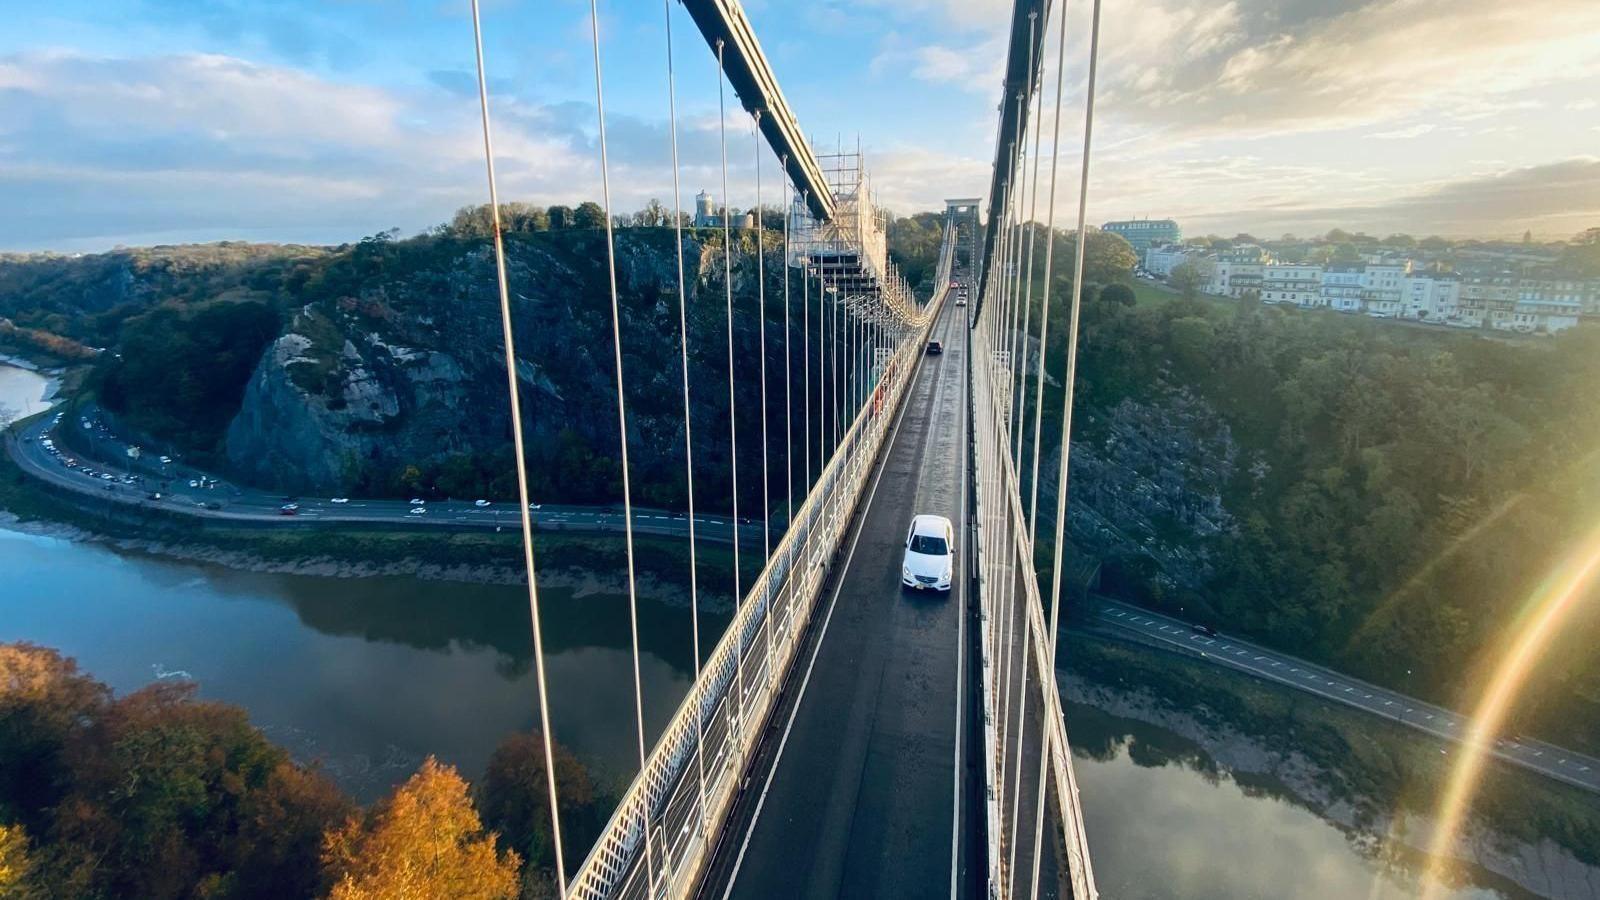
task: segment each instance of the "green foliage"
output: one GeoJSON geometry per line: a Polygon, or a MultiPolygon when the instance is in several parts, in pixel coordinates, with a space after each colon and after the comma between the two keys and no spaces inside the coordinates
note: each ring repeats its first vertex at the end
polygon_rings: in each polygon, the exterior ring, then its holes
{"type": "MultiPolygon", "coordinates": [[[[501,228],[503,233],[534,232],[550,230],[550,217],[544,208],[520,202],[500,203],[501,228]]],[[[440,227],[441,232],[456,237],[490,239],[493,235],[493,221],[488,204],[458,208],[450,223],[440,227]]]]}
{"type": "Polygon", "coordinates": [[[1207,282],[1208,274],[1200,261],[1186,261],[1174,267],[1169,277],[1169,282],[1179,293],[1182,297],[1188,300],[1193,300],[1197,298],[1207,282]]]}
{"type": "Polygon", "coordinates": [[[1124,283],[1112,283],[1101,289],[1098,295],[1098,299],[1103,302],[1112,303],[1130,307],[1136,305],[1137,301],[1134,289],[1124,283]]]}
{"type": "MultiPolygon", "coordinates": [[[[536,732],[509,734],[493,752],[479,787],[477,800],[485,827],[499,834],[501,847],[516,851],[526,860],[530,871],[550,869],[553,874],[554,855],[549,806],[548,778],[542,736],[536,732]]],[[[565,747],[553,746],[560,817],[567,847],[586,847],[593,843],[602,825],[594,787],[585,769],[565,747]]]]}
{"type": "MultiPolygon", "coordinates": [[[[1078,393],[1085,438],[1093,438],[1095,421],[1126,396],[1156,403],[1180,388],[1207,400],[1238,440],[1249,462],[1223,493],[1239,528],[1193,544],[1218,563],[1202,599],[1235,631],[1395,687],[1450,702],[1477,689],[1475,661],[1492,660],[1540,580],[1600,514],[1600,400],[1591,387],[1600,377],[1600,330],[1582,327],[1538,345],[1392,327],[1330,315],[1175,300],[1159,306],[1088,305],[1084,312],[1078,393]]],[[[1591,750],[1600,749],[1600,659],[1582,650],[1600,637],[1600,604],[1590,604],[1572,620],[1515,713],[1516,725],[1591,750]]]]}
{"type": "Polygon", "coordinates": [[[607,221],[604,209],[597,203],[590,201],[585,201],[577,206],[573,214],[573,227],[588,229],[601,229],[605,227],[607,221]]]}
{"type": "Polygon", "coordinates": [[[908,282],[921,294],[926,295],[932,291],[931,279],[937,269],[944,227],[943,213],[925,212],[902,218],[891,216],[888,224],[887,241],[889,258],[899,269],[908,282]]]}
{"type": "Polygon", "coordinates": [[[139,429],[183,446],[206,450],[216,446],[238,406],[246,384],[264,349],[279,333],[280,319],[275,309],[260,302],[215,302],[187,310],[164,305],[128,319],[116,355],[104,363],[97,372],[100,397],[105,406],[139,429]]]}

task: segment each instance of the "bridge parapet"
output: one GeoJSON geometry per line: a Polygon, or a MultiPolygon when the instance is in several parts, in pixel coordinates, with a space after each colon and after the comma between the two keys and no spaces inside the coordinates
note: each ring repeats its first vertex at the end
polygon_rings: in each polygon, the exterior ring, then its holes
{"type": "MultiPolygon", "coordinates": [[[[721,638],[591,851],[569,883],[567,897],[588,900],[685,896],[695,886],[715,847],[715,838],[730,812],[784,680],[792,666],[835,555],[867,485],[874,461],[884,446],[897,411],[915,379],[931,325],[946,296],[952,247],[941,250],[940,287],[927,307],[910,317],[889,303],[886,293],[831,284],[823,299],[835,312],[868,327],[872,378],[837,446],[721,638]]],[[[813,263],[812,277],[843,280],[844,274],[813,263]]]]}

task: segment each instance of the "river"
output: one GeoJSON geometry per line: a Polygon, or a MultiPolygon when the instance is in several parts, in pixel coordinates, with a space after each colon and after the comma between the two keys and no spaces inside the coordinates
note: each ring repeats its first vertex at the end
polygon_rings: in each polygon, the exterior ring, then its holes
{"type": "MultiPolygon", "coordinates": [[[[119,553],[98,545],[0,530],[0,567],[6,587],[0,594],[0,639],[43,643],[77,659],[84,669],[122,693],[163,678],[195,680],[203,697],[241,704],[268,735],[303,758],[318,758],[345,788],[367,800],[409,775],[428,753],[457,765],[468,778],[478,778],[493,748],[509,732],[534,728],[537,710],[526,594],[519,588],[426,581],[402,577],[350,579],[249,572],[119,553]]],[[[637,770],[627,596],[548,587],[540,592],[554,734],[605,782],[615,783],[637,770]]],[[[640,598],[641,661],[645,722],[652,742],[685,694],[694,674],[688,609],[640,598]]],[[[725,617],[702,615],[706,647],[725,624],[725,617]]]]}
{"type": "Polygon", "coordinates": [[[0,429],[15,420],[49,408],[52,404],[57,382],[52,376],[11,363],[5,355],[0,355],[0,429]]]}
{"type": "MultiPolygon", "coordinates": [[[[1067,711],[1082,805],[1098,885],[1105,896],[1126,900],[1243,900],[1247,898],[1365,898],[1369,900],[1400,900],[1417,896],[1415,853],[1388,845],[1380,834],[1345,831],[1294,800],[1292,791],[1265,776],[1236,772],[1214,761],[1200,745],[1171,730],[1069,701],[1067,711]]],[[[1526,896],[1476,885],[1440,892],[1440,900],[1480,900],[1526,896]]]]}

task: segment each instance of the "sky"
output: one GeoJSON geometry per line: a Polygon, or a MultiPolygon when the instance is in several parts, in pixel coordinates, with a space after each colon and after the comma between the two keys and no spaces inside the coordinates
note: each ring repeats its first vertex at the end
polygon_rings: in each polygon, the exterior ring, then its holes
{"type": "MultiPolygon", "coordinates": [[[[1600,222],[1600,1],[1563,0],[1104,0],[1087,218],[1174,217],[1188,234],[1315,234],[1331,229],[1489,237],[1566,237],[1600,222]]],[[[336,244],[393,227],[414,234],[488,198],[468,0],[0,0],[0,228],[0,250],[95,251],[125,245],[232,239],[336,244]]],[[[981,196],[988,186],[1010,3],[997,0],[747,0],[745,7],[794,111],[819,148],[862,146],[881,203],[900,213],[942,208],[943,198],[981,196]]],[[[780,174],[730,90],[720,116],[717,61],[678,2],[615,0],[599,3],[610,188],[615,211],[674,200],[665,25],[671,15],[682,204],[703,188],[722,195],[724,135],[732,206],[753,205],[759,154],[764,203],[781,197],[780,174]]],[[[588,0],[484,0],[483,30],[501,199],[569,204],[603,197],[588,0]]],[[[1068,2],[1059,139],[1053,114],[1059,21],[1050,22],[1043,69],[1038,218],[1046,217],[1050,164],[1056,162],[1058,222],[1076,215],[1090,0],[1068,2]]]]}

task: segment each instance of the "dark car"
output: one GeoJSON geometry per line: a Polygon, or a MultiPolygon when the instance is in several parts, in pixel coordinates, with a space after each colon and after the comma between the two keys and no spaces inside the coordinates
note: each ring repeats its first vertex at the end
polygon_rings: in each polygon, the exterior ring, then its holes
{"type": "Polygon", "coordinates": [[[927,343],[926,352],[928,354],[942,354],[943,350],[942,342],[936,340],[932,340],[927,343]]]}
{"type": "Polygon", "coordinates": [[[1210,637],[1216,637],[1217,633],[1215,629],[1208,625],[1202,624],[1192,624],[1191,631],[1198,634],[1210,637]]]}

